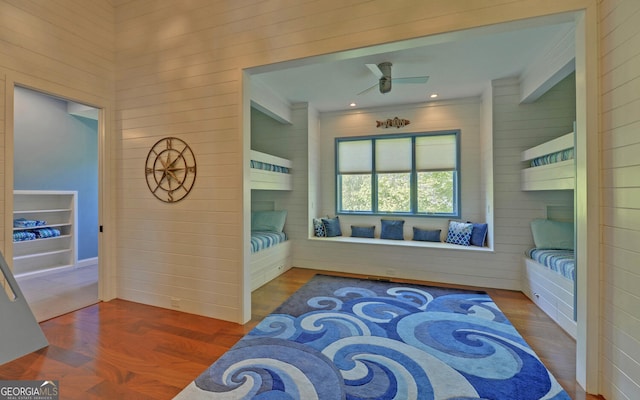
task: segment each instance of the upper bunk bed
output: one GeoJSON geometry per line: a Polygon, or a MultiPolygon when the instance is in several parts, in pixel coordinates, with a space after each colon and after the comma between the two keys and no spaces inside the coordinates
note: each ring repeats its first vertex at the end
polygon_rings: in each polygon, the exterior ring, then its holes
{"type": "Polygon", "coordinates": [[[574,156],[575,131],[546,142],[522,152],[521,160],[530,164],[521,171],[521,189],[525,191],[558,190],[573,190],[575,186],[575,161],[574,156]]]}
{"type": "Polygon", "coordinates": [[[292,190],[292,177],[291,173],[292,163],[290,160],[279,157],[269,154],[251,150],[250,175],[251,189],[260,190],[292,190]]]}

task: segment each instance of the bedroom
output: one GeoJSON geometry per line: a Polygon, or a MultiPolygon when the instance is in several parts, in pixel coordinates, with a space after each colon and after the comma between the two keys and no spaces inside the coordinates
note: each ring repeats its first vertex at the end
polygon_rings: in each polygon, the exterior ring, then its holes
{"type": "MultiPolygon", "coordinates": [[[[522,255],[533,245],[530,224],[534,219],[559,218],[572,221],[574,210],[574,191],[522,192],[520,186],[520,151],[571,131],[576,118],[575,77],[558,60],[544,60],[558,69],[567,77],[536,102],[520,104],[520,79],[495,79],[489,95],[468,98],[431,101],[420,106],[416,104],[341,111],[331,110],[319,113],[313,103],[302,101],[302,95],[290,110],[294,124],[277,122],[264,113],[274,115],[265,104],[277,104],[281,110],[283,106],[272,99],[284,97],[271,87],[269,95],[260,95],[258,103],[265,113],[252,111],[252,142],[259,139],[263,149],[296,160],[297,172],[308,165],[308,170],[302,172],[307,181],[301,178],[293,195],[286,192],[273,193],[252,191],[252,200],[274,204],[276,208],[290,210],[286,230],[292,242],[292,264],[328,270],[401,277],[523,290],[556,320],[555,312],[544,304],[558,301],[543,288],[531,293],[522,255]],[[346,237],[340,238],[337,243],[312,237],[311,219],[318,216],[335,215],[334,167],[333,139],[342,135],[376,135],[375,121],[396,116],[412,121],[412,125],[396,130],[400,132],[410,132],[460,128],[463,120],[465,134],[483,132],[483,123],[492,124],[494,136],[462,145],[474,149],[481,148],[480,141],[492,143],[489,155],[494,161],[487,163],[476,151],[468,151],[461,157],[467,162],[473,158],[474,167],[463,166],[463,182],[483,183],[467,190],[464,198],[476,200],[466,202],[463,219],[489,222],[489,239],[486,253],[461,249],[451,251],[428,249],[409,240],[384,246],[348,243],[346,237]],[[426,255],[431,262],[426,268],[423,260],[426,255]],[[557,208],[566,214],[555,215],[557,208]],[[438,112],[448,117],[438,119],[438,112]],[[469,109],[476,115],[469,117],[469,109]]],[[[349,225],[377,224],[375,230],[380,233],[379,217],[340,215],[345,236],[349,235],[349,225]]],[[[424,218],[406,218],[405,239],[412,238],[406,230],[418,224],[446,230],[447,219],[425,222],[424,218]]],[[[572,287],[566,301],[570,306],[568,323],[558,321],[573,338],[577,336],[574,310],[574,291],[572,287]]],[[[295,66],[282,72],[288,83],[299,77],[295,66]]],[[[258,93],[262,93],[267,82],[282,82],[277,78],[258,79],[258,93]]],[[[306,79],[314,82],[319,66],[315,69],[306,79]]],[[[348,104],[348,98],[340,98],[338,108],[348,104]]],[[[415,76],[415,69],[398,76],[415,76]]],[[[402,94],[405,87],[397,86],[393,89],[402,94]]],[[[384,58],[369,57],[369,63],[384,58]]],[[[360,65],[366,75],[365,60],[360,65]]],[[[557,36],[554,45],[563,41],[557,36]]],[[[328,72],[335,74],[339,67],[328,72]]]]}
{"type": "Polygon", "coordinates": [[[547,206],[562,207],[573,211],[573,193],[558,191],[532,193],[520,191],[520,151],[571,130],[576,117],[575,78],[573,72],[573,23],[553,21],[536,28],[513,30],[507,26],[469,38],[460,33],[454,42],[442,37],[443,44],[420,47],[322,64],[288,68],[252,76],[252,100],[251,147],[293,160],[294,191],[252,191],[252,209],[263,207],[288,210],[286,232],[292,245],[290,265],[329,270],[520,290],[522,286],[522,256],[532,243],[530,221],[548,216],[547,206]],[[313,233],[311,219],[335,214],[334,142],[336,138],[375,135],[404,135],[415,132],[448,130],[461,130],[461,211],[458,217],[434,217],[398,215],[356,215],[345,213],[339,214],[343,235],[338,238],[316,238],[313,233]],[[413,227],[442,230],[441,241],[445,240],[449,219],[488,223],[488,239],[483,247],[411,241],[413,227]],[[431,76],[426,84],[394,86],[392,92],[383,95],[375,91],[365,96],[355,95],[357,87],[365,87],[373,78],[364,64],[384,59],[392,60],[398,76],[415,76],[427,70],[431,76]],[[470,91],[464,92],[464,82],[453,86],[451,74],[445,75],[440,60],[445,59],[453,64],[480,64],[473,57],[481,57],[484,51],[495,57],[491,65],[509,64],[513,70],[495,68],[488,76],[500,77],[479,85],[469,77],[470,91]],[[526,72],[539,78],[541,68],[547,75],[547,92],[535,101],[520,102],[527,81],[512,71],[527,63],[533,66],[526,72]],[[387,241],[379,239],[381,217],[404,219],[404,241],[387,241]],[[346,92],[333,88],[323,91],[316,84],[326,75],[338,81],[336,87],[348,85],[339,81],[338,73],[355,82],[346,92]],[[350,239],[350,225],[373,225],[376,239],[350,239]],[[410,120],[409,126],[387,129],[376,128],[374,122],[394,117],[410,120]],[[530,61],[513,62],[506,56],[518,47],[529,49],[530,61]],[[440,93],[439,99],[417,102],[434,90],[440,93]],[[352,97],[364,105],[345,110],[352,97]],[[288,102],[276,103],[273,98],[287,98],[288,102]],[[424,264],[424,256],[430,258],[429,266],[424,264]],[[288,110],[289,115],[272,110],[288,110]],[[525,43],[537,37],[538,43],[525,43]],[[563,43],[568,49],[557,50],[563,43]],[[549,52],[557,59],[547,59],[549,52]],[[461,53],[467,58],[454,58],[461,53]],[[501,54],[495,47],[504,47],[501,54]]]}
{"type": "MultiPolygon", "coordinates": [[[[108,229],[105,234],[111,241],[106,247],[107,265],[119,265],[107,274],[105,298],[117,296],[169,307],[170,296],[175,293],[183,296],[183,309],[200,312],[216,307],[216,312],[227,318],[237,318],[238,307],[242,308],[243,301],[236,298],[243,284],[237,272],[242,267],[228,260],[239,259],[240,245],[245,242],[236,226],[241,217],[231,202],[239,198],[237,187],[233,185],[239,174],[235,168],[243,162],[236,158],[240,147],[234,134],[240,119],[228,115],[237,111],[238,103],[225,107],[221,106],[238,100],[238,73],[228,69],[237,64],[222,63],[221,68],[204,75],[202,65],[217,66],[211,51],[197,61],[195,57],[183,60],[187,65],[174,63],[183,49],[193,51],[201,42],[197,36],[186,46],[184,41],[164,40],[188,25],[177,23],[163,31],[163,40],[156,43],[144,27],[152,18],[136,14],[127,3],[118,6],[118,22],[123,29],[118,35],[118,57],[122,74],[118,79],[118,124],[123,123],[122,130],[118,129],[118,139],[113,138],[114,152],[106,159],[113,161],[118,168],[113,168],[113,187],[120,189],[106,196],[119,204],[111,216],[118,220],[118,230],[108,229]],[[198,142],[200,153],[213,158],[213,163],[234,167],[235,172],[217,174],[210,186],[200,186],[193,194],[191,206],[196,208],[191,214],[178,204],[169,212],[146,201],[149,194],[140,188],[136,162],[146,155],[149,136],[175,132],[174,128],[191,128],[184,136],[198,142]],[[191,101],[185,108],[170,110],[174,98],[200,89],[204,84],[211,84],[215,93],[205,100],[216,107],[207,118],[187,125],[182,117],[193,116],[195,111],[204,108],[201,102],[191,101]],[[215,296],[201,297],[194,282],[192,269],[181,268],[184,263],[198,264],[200,268],[211,267],[202,280],[217,286],[215,296]],[[186,224],[192,228],[196,217],[204,219],[203,224],[215,231],[207,230],[201,241],[186,244],[168,240],[166,236],[182,239],[186,224]],[[166,235],[158,234],[148,240],[139,240],[139,233],[154,226],[156,220],[168,231],[166,235]],[[232,248],[230,252],[212,253],[206,247],[212,240],[232,248]],[[193,249],[207,262],[200,264],[189,257],[193,249]],[[138,213],[150,222],[143,226],[132,220],[138,213]],[[148,264],[143,262],[150,250],[158,250],[158,257],[153,257],[148,264]],[[229,217],[213,213],[219,207],[229,212],[229,217]],[[117,252],[114,244],[116,231],[122,239],[118,239],[117,252]],[[188,71],[193,74],[184,79],[177,77],[188,71]],[[199,135],[204,131],[212,131],[214,135],[199,135]],[[186,256],[173,258],[171,253],[186,256]],[[169,72],[173,66],[177,75],[169,72]],[[196,304],[190,304],[187,299],[194,300],[196,304]],[[149,67],[153,63],[158,69],[149,67]]],[[[273,46],[266,39],[255,46],[255,53],[239,62],[242,66],[263,64],[382,42],[385,38],[366,35],[349,36],[341,30],[337,37],[345,39],[345,44],[338,44],[336,39],[322,39],[314,49],[292,44],[283,44],[279,51],[269,51],[273,46]]],[[[507,17],[490,17],[485,13],[480,20],[465,18],[474,14],[462,12],[464,23],[442,18],[442,22],[432,28],[413,22],[397,22],[389,31],[384,29],[387,40],[395,40],[417,34],[425,34],[498,21],[567,10],[569,6],[545,4],[528,11],[516,10],[516,6],[508,7],[507,17]]],[[[73,94],[80,97],[80,84],[61,72],[55,72],[52,79],[74,89],[73,94]]],[[[94,103],[109,106],[116,100],[105,94],[103,98],[94,103]]],[[[174,19],[154,9],[151,14],[167,21],[174,19]]],[[[372,24],[381,32],[383,23],[374,16],[372,24]]],[[[114,116],[108,131],[115,130],[115,112],[109,108],[109,115],[114,116]]],[[[205,168],[199,177],[210,178],[213,174],[205,168]]],[[[305,218],[302,227],[306,234],[309,221],[305,218]]],[[[587,3],[581,2],[570,7],[581,7],[587,3]]],[[[183,16],[188,13],[177,13],[171,15],[183,16]]],[[[109,218],[109,229],[114,226],[109,218]]],[[[303,43],[312,42],[308,37],[303,43]]]]}

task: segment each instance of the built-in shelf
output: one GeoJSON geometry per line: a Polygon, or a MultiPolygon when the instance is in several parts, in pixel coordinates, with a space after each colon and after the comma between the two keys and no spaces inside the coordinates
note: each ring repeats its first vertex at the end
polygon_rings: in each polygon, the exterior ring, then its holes
{"type": "Polygon", "coordinates": [[[14,220],[20,218],[32,221],[44,221],[44,224],[38,226],[18,227],[13,228],[14,233],[28,231],[33,232],[38,229],[51,228],[60,232],[60,236],[47,237],[13,242],[13,271],[16,276],[31,274],[63,267],[75,266],[77,262],[77,191],[61,191],[15,190],[14,195],[14,209],[13,216],[14,220]]]}

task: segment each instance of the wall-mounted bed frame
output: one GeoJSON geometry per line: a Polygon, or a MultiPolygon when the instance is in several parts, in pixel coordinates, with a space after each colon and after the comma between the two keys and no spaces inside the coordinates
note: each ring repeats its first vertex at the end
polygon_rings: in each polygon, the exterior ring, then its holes
{"type": "Polygon", "coordinates": [[[537,190],[573,190],[575,186],[575,161],[573,157],[573,152],[575,140],[575,133],[571,132],[560,137],[544,143],[522,152],[522,161],[530,162],[530,166],[521,170],[521,188],[526,191],[537,190]]]}
{"type": "Polygon", "coordinates": [[[573,280],[530,258],[525,256],[523,259],[523,286],[522,291],[528,297],[541,309],[548,315],[571,336],[575,339],[577,332],[577,324],[574,318],[574,301],[575,285],[573,280]]]}
{"type": "Polygon", "coordinates": [[[262,190],[292,190],[292,176],[291,172],[292,164],[290,160],[265,153],[251,150],[251,169],[250,173],[251,189],[262,190]]]}
{"type": "MultiPolygon", "coordinates": [[[[521,187],[523,191],[575,190],[575,161],[574,157],[575,131],[574,125],[574,131],[526,150],[522,152],[521,161],[529,163],[521,172],[521,187]]],[[[575,319],[575,272],[571,280],[548,265],[543,264],[525,256],[523,260],[523,270],[522,291],[570,335],[575,338],[577,331],[577,325],[575,319]]],[[[573,220],[573,215],[566,215],[562,220],[573,220]]]]}
{"type": "MultiPolygon", "coordinates": [[[[292,190],[293,186],[292,179],[292,164],[290,160],[262,152],[251,150],[251,157],[250,186],[252,190],[272,190],[283,191],[292,190]]],[[[291,242],[287,240],[251,253],[250,265],[252,290],[255,290],[291,268],[291,242]]],[[[272,201],[267,204],[262,204],[257,211],[275,210],[275,205],[272,201]]]]}

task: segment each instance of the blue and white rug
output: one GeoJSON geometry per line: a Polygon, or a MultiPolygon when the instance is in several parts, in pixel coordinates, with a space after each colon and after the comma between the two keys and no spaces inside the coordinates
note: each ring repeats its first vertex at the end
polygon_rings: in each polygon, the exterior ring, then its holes
{"type": "Polygon", "coordinates": [[[568,395],[486,293],[318,275],[292,296],[182,391],[175,399],[294,399],[299,400],[378,399],[461,400],[465,399],[520,400],[538,399],[571,400],[568,395]]]}

